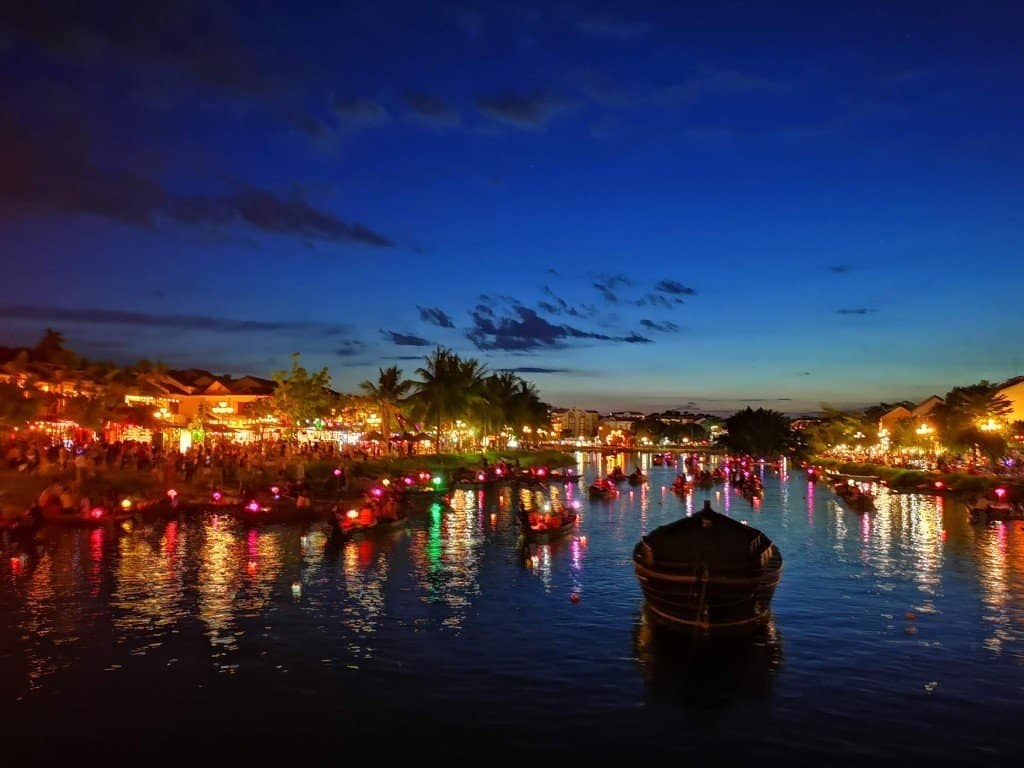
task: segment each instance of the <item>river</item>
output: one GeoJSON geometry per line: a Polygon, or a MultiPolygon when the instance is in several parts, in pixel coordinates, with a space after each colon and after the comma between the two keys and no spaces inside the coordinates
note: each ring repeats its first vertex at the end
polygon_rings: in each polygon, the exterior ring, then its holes
{"type": "MultiPolygon", "coordinates": [[[[325,525],[248,528],[229,517],[206,515],[134,525],[131,529],[59,530],[32,551],[8,550],[0,565],[0,684],[8,753],[43,759],[116,749],[117,758],[253,758],[409,754],[445,760],[460,756],[566,756],[600,760],[614,755],[786,760],[963,762],[1009,758],[1021,741],[1014,729],[1024,709],[1024,523],[971,525],[962,507],[940,497],[881,493],[876,513],[847,511],[823,485],[809,486],[802,471],[764,472],[765,496],[756,506],[722,486],[681,499],[668,490],[676,469],[648,466],[650,482],[611,501],[588,501],[582,485],[566,492],[583,503],[577,534],[550,545],[519,549],[510,488],[454,492],[451,510],[423,506],[407,529],[380,539],[329,546],[325,525]],[[751,640],[697,643],[660,630],[648,620],[629,556],[640,535],[699,507],[707,497],[715,508],[764,530],[781,547],[786,562],[769,625],[751,640]]],[[[578,455],[588,480],[604,469],[599,454],[578,455]]],[[[621,456],[627,470],[650,457],[621,456]]]]}

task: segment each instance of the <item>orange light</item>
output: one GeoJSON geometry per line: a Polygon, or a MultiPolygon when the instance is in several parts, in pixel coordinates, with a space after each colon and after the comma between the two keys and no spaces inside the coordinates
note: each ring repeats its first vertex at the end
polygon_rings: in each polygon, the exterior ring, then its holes
{"type": "Polygon", "coordinates": [[[390,480],[386,478],[382,480],[382,485],[386,487],[390,485],[390,480]]]}
{"type": "Polygon", "coordinates": [[[120,503],[121,508],[126,511],[131,509],[132,505],[132,501],[128,498],[124,498],[120,503]]]}
{"type": "Polygon", "coordinates": [[[346,517],[353,520],[357,519],[359,515],[357,510],[351,509],[346,512],[346,517]]]}

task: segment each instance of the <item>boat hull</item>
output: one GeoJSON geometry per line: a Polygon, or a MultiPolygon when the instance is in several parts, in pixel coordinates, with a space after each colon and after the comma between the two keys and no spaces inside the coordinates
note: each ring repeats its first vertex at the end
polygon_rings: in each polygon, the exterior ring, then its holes
{"type": "Polygon", "coordinates": [[[716,630],[738,630],[754,626],[768,615],[770,603],[781,576],[782,566],[781,556],[776,550],[766,567],[758,574],[742,577],[716,577],[693,572],[688,573],[662,571],[646,566],[634,557],[634,567],[649,609],[665,624],[683,629],[716,630]]]}
{"type": "Polygon", "coordinates": [[[577,519],[573,518],[557,528],[541,530],[530,528],[524,528],[523,532],[523,536],[526,542],[544,544],[563,537],[571,532],[575,528],[576,520],[577,519]]]}

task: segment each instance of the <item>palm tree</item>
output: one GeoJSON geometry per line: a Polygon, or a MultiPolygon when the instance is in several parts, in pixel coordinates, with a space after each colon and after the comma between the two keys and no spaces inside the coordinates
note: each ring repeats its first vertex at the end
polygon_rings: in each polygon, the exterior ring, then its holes
{"type": "Polygon", "coordinates": [[[360,388],[377,406],[380,412],[382,431],[386,438],[390,438],[395,417],[401,413],[410,392],[415,383],[402,377],[402,370],[396,366],[392,366],[386,369],[379,369],[379,376],[376,384],[366,379],[360,384],[360,388]]]}
{"type": "Polygon", "coordinates": [[[478,407],[483,401],[481,390],[486,368],[474,359],[464,360],[447,348],[437,347],[432,354],[424,358],[425,365],[415,371],[420,379],[414,382],[415,393],[412,399],[417,414],[427,422],[435,426],[437,439],[436,451],[440,452],[442,427],[446,420],[450,421],[466,416],[471,409],[478,407]]]}

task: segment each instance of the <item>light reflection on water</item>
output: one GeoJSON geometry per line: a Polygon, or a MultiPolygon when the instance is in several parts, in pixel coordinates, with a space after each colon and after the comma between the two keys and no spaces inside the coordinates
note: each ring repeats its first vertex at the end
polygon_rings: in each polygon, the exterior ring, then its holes
{"type": "MultiPolygon", "coordinates": [[[[993,734],[1001,713],[1011,712],[1024,684],[1024,524],[970,525],[960,504],[940,498],[878,491],[874,513],[849,511],[824,485],[809,484],[801,471],[763,469],[765,499],[755,505],[724,484],[680,498],[668,489],[682,467],[654,467],[648,457],[580,455],[588,481],[611,466],[641,466],[651,480],[610,500],[588,501],[585,485],[455,490],[446,506],[421,503],[407,530],[337,543],[322,525],[247,527],[224,515],[140,523],[131,529],[55,530],[41,546],[0,562],[0,670],[8,703],[31,721],[52,712],[54,698],[75,699],[83,685],[101,685],[112,674],[138,696],[184,679],[206,687],[215,679],[258,682],[282,701],[301,692],[327,710],[374,697],[376,707],[421,707],[442,727],[460,705],[483,712],[512,732],[539,717],[563,717],[605,733],[656,730],[687,734],[692,746],[723,735],[728,721],[709,714],[722,710],[754,724],[727,737],[760,749],[849,749],[873,756],[842,723],[871,727],[878,741],[928,757],[927,738],[914,742],[928,727],[972,727],[957,748],[974,757],[983,747],[1005,755],[1012,741],[993,734]],[[782,548],[787,563],[766,634],[741,646],[688,645],[651,627],[630,564],[631,548],[641,534],[702,506],[707,497],[715,507],[766,531],[782,548]],[[576,532],[547,545],[521,542],[513,506],[582,502],[576,532]],[[702,713],[699,730],[677,716],[680,710],[702,713]],[[787,727],[785,738],[756,724],[768,720],[787,727]],[[821,714],[814,730],[797,726],[821,714]]],[[[243,697],[242,688],[227,687],[220,698],[243,697]]]]}

